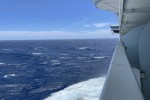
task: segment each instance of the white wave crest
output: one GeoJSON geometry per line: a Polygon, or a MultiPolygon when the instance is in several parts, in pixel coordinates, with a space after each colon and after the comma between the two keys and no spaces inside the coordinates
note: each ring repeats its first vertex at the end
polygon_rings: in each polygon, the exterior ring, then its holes
{"type": "Polygon", "coordinates": [[[5,65],[5,63],[0,63],[0,65],[5,65]]]}
{"type": "Polygon", "coordinates": [[[51,60],[52,65],[60,65],[61,64],[59,60],[51,60]]]}
{"type": "Polygon", "coordinates": [[[51,63],[58,63],[60,61],[58,60],[51,60],[51,63]]]}
{"type": "Polygon", "coordinates": [[[84,50],[88,49],[92,49],[88,47],[76,47],[76,49],[84,50]]]}
{"type": "Polygon", "coordinates": [[[91,58],[95,59],[102,59],[106,57],[104,56],[96,56],[91,58]]]}
{"type": "Polygon", "coordinates": [[[99,100],[100,94],[101,94],[101,90],[102,90],[105,79],[104,77],[100,77],[100,78],[91,79],[87,81],[81,82],[70,86],[66,88],[65,89],[55,93],[51,94],[51,96],[43,100],[99,100]]]}
{"type": "Polygon", "coordinates": [[[32,55],[41,55],[43,53],[32,53],[32,55]]]}
{"type": "Polygon", "coordinates": [[[4,79],[5,78],[15,77],[17,75],[15,74],[7,74],[9,75],[4,75],[4,79]]]}

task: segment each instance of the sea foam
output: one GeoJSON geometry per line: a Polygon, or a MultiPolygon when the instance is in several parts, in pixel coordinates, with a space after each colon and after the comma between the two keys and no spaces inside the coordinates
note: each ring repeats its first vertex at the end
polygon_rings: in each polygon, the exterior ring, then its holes
{"type": "Polygon", "coordinates": [[[76,49],[83,50],[91,49],[93,48],[85,47],[76,47],[76,49]]]}
{"type": "Polygon", "coordinates": [[[60,65],[61,64],[59,60],[51,60],[52,65],[60,65]]]}
{"type": "Polygon", "coordinates": [[[32,55],[41,55],[43,53],[32,53],[32,55]]]}
{"type": "Polygon", "coordinates": [[[5,63],[0,63],[0,65],[5,65],[5,63]]]}
{"type": "Polygon", "coordinates": [[[98,59],[102,59],[106,57],[104,56],[96,56],[91,58],[98,59]]]}
{"type": "Polygon", "coordinates": [[[88,80],[89,81],[84,81],[70,86],[58,92],[51,94],[51,96],[43,100],[99,100],[100,94],[101,94],[101,90],[102,90],[105,79],[104,77],[99,77],[101,78],[96,78],[88,80]]]}
{"type": "Polygon", "coordinates": [[[5,78],[15,77],[17,75],[15,74],[7,74],[9,75],[4,75],[4,79],[5,78]]]}

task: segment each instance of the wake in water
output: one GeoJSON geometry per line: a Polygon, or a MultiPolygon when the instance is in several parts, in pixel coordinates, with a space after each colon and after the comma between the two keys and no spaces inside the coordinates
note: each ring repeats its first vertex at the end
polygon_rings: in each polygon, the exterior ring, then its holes
{"type": "Polygon", "coordinates": [[[91,79],[87,81],[81,82],[70,86],[66,88],[65,89],[55,93],[51,94],[52,95],[44,100],[99,100],[100,94],[101,94],[101,90],[102,90],[105,79],[104,77],[99,77],[101,78],[97,78],[91,79]]]}

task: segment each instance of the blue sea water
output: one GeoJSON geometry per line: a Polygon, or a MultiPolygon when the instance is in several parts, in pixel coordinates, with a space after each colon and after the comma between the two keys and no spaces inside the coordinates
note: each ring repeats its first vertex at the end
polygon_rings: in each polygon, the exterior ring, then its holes
{"type": "Polygon", "coordinates": [[[103,77],[106,75],[113,53],[118,39],[90,39],[88,40],[51,40],[17,41],[0,41],[0,99],[7,100],[41,100],[49,96],[53,93],[60,91],[67,87],[93,78],[103,77]]]}

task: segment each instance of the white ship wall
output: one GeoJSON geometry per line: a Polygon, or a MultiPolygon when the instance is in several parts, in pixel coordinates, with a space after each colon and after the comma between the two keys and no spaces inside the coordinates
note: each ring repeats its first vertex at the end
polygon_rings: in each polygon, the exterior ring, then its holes
{"type": "MultiPolygon", "coordinates": [[[[115,52],[113,56],[113,58],[110,64],[110,67],[106,79],[102,92],[100,99],[101,100],[144,100],[143,95],[141,91],[140,85],[137,80],[134,73],[133,72],[126,55],[124,51],[124,49],[120,41],[118,41],[118,43],[116,47],[115,52]]],[[[140,72],[135,70],[137,72],[138,76],[140,72]]]]}
{"type": "Polygon", "coordinates": [[[150,100],[150,21],[145,27],[143,31],[140,36],[139,43],[139,57],[141,68],[141,70],[145,72],[145,79],[142,80],[142,88],[144,95],[146,99],[146,100],[150,100]]]}
{"type": "Polygon", "coordinates": [[[139,51],[138,46],[140,34],[141,34],[145,26],[146,25],[142,25],[140,26],[135,28],[130,31],[126,34],[121,37],[122,42],[125,47],[125,51],[129,60],[130,63],[132,67],[139,68],[140,68],[139,57],[139,51]]]}
{"type": "Polygon", "coordinates": [[[125,51],[129,61],[132,67],[136,67],[136,68],[140,69],[141,72],[144,72],[145,76],[145,78],[141,79],[142,89],[143,94],[145,98],[145,100],[150,100],[150,22],[149,22],[145,25],[141,25],[133,29],[121,37],[121,39],[123,43],[123,44],[126,48],[125,51]]]}

